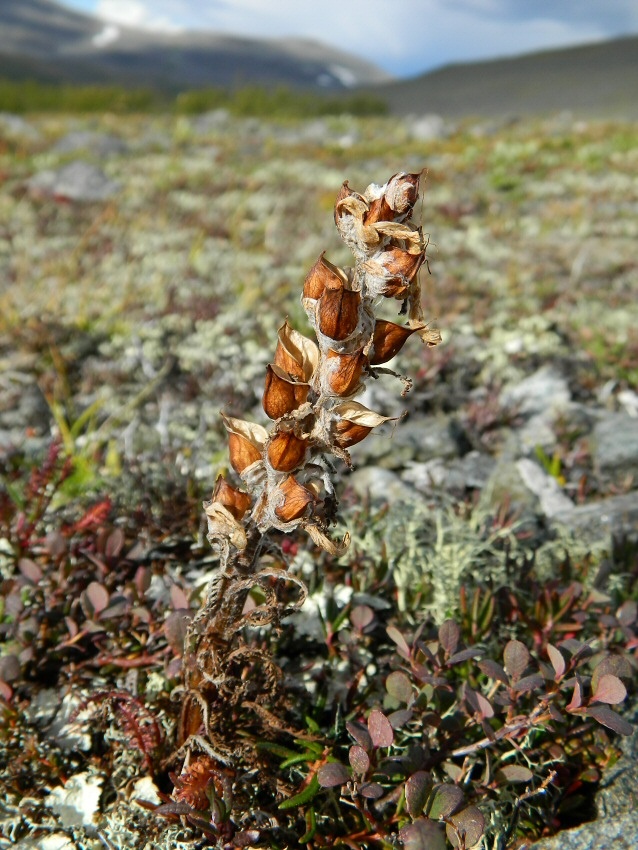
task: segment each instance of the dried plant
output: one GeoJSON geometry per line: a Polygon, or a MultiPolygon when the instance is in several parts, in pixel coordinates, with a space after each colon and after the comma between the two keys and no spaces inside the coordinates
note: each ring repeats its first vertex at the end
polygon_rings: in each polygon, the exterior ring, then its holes
{"type": "Polygon", "coordinates": [[[360,195],[344,183],[335,203],[335,222],[340,235],[355,256],[354,267],[343,269],[331,264],[322,253],[304,280],[302,302],[318,341],[308,339],[285,322],[280,329],[273,363],[267,367],[262,407],[272,422],[270,428],[240,419],[222,416],[229,436],[230,462],[243,487],[238,488],[219,475],[210,501],[205,504],[209,542],[220,551],[220,569],[207,588],[203,605],[190,624],[185,643],[185,696],[180,739],[189,751],[196,747],[225,762],[236,748],[233,708],[239,705],[274,723],[265,705],[276,696],[281,673],[265,651],[245,645],[241,633],[244,626],[273,624],[302,605],[307,592],[302,582],[283,567],[284,558],[272,558],[271,533],[304,529],[318,546],[334,555],[347,549],[349,536],[336,543],[327,533],[336,516],[337,500],[331,476],[331,455],[351,466],[348,450],[389,418],[370,410],[356,400],[368,378],[377,376],[413,333],[419,335],[428,346],[437,345],[441,336],[423,322],[418,272],[426,257],[427,239],[411,218],[419,190],[420,174],[398,173],[383,186],[371,185],[360,195]],[[375,306],[383,299],[397,299],[408,322],[399,324],[376,317],[375,306]],[[256,586],[265,594],[265,604],[246,609],[247,597],[256,586]],[[283,598],[282,587],[295,585],[299,596],[291,603],[283,598]]]}

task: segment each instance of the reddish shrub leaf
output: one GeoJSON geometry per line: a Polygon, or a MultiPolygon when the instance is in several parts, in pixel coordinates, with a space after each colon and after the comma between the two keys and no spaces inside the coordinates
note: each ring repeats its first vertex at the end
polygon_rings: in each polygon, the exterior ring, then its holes
{"type": "Polygon", "coordinates": [[[95,581],[90,583],[83,594],[88,602],[93,615],[99,615],[108,605],[110,597],[106,588],[98,582],[95,581]]]}
{"type": "Polygon", "coordinates": [[[632,735],[634,731],[634,727],[611,708],[605,705],[595,705],[587,708],[586,714],[592,717],[598,722],[615,732],[619,734],[627,736],[632,735]]]}
{"type": "Polygon", "coordinates": [[[461,847],[465,850],[468,850],[478,844],[484,833],[485,823],[483,815],[476,806],[470,806],[451,816],[446,826],[446,832],[449,840],[453,847],[457,848],[461,847]]]}
{"type": "Polygon", "coordinates": [[[479,669],[488,677],[496,681],[500,681],[505,684],[509,684],[509,680],[503,667],[496,662],[490,659],[483,659],[478,662],[479,669]]]}
{"type": "Polygon", "coordinates": [[[402,710],[399,710],[392,712],[387,715],[389,722],[394,730],[400,729],[413,718],[414,712],[410,709],[406,709],[402,710]]]}
{"type": "Polygon", "coordinates": [[[388,693],[398,701],[404,703],[409,704],[412,700],[414,694],[412,684],[406,674],[401,671],[394,671],[386,678],[386,689],[388,693]]]}
{"type": "Polygon", "coordinates": [[[43,576],[42,570],[40,568],[34,561],[28,558],[21,558],[18,563],[19,570],[22,575],[30,584],[37,585],[41,580],[43,576]]]}
{"type": "Polygon", "coordinates": [[[635,623],[638,617],[638,603],[633,600],[627,600],[621,605],[616,614],[619,623],[623,626],[628,627],[635,623]]]}
{"type": "Polygon", "coordinates": [[[608,673],[601,676],[598,680],[595,692],[592,697],[592,700],[610,704],[617,704],[623,701],[627,695],[627,691],[622,681],[615,675],[608,673]]]}
{"type": "Polygon", "coordinates": [[[447,656],[451,655],[455,652],[460,636],[460,629],[456,622],[452,619],[448,619],[440,626],[438,633],[439,640],[447,656]]]}
{"type": "Polygon", "coordinates": [[[518,692],[524,693],[539,688],[544,688],[545,684],[545,680],[543,676],[539,674],[532,674],[517,681],[514,686],[514,689],[518,692]]]}
{"type": "Polygon", "coordinates": [[[352,624],[357,631],[361,632],[373,622],[375,618],[374,611],[369,606],[363,605],[358,605],[353,608],[350,614],[350,620],[352,624]]]}
{"type": "Polygon", "coordinates": [[[373,782],[361,784],[359,791],[362,796],[368,799],[379,799],[384,793],[383,787],[379,783],[373,782]]]}
{"type": "Polygon", "coordinates": [[[593,693],[597,689],[600,678],[607,674],[611,674],[622,680],[624,679],[628,682],[632,681],[633,677],[633,670],[629,662],[624,656],[616,655],[609,655],[602,659],[596,667],[592,675],[591,686],[593,693]]]}
{"type": "Polygon", "coordinates": [[[182,589],[178,585],[174,584],[170,586],[170,597],[173,610],[188,609],[189,605],[188,598],[182,589]]]}
{"type": "Polygon", "coordinates": [[[171,612],[164,622],[163,628],[168,644],[176,655],[181,656],[183,652],[187,628],[192,616],[190,611],[184,609],[171,612]]]}
{"type": "Polygon", "coordinates": [[[435,820],[448,817],[458,809],[463,802],[463,793],[459,786],[451,784],[443,784],[435,787],[428,802],[428,815],[431,819],[435,820]]]}
{"type": "Polygon", "coordinates": [[[21,666],[18,657],[14,654],[7,654],[0,657],[0,679],[6,683],[11,683],[20,678],[21,672],[21,666]]]}
{"type": "Polygon", "coordinates": [[[327,788],[340,786],[346,783],[350,777],[347,769],[343,764],[336,762],[330,762],[320,766],[317,772],[317,778],[320,786],[327,788]]]}
{"type": "Polygon", "coordinates": [[[407,810],[411,817],[415,818],[422,813],[431,789],[432,785],[430,774],[425,771],[418,771],[411,775],[405,783],[404,789],[406,805],[407,810]]]}
{"type": "Polygon", "coordinates": [[[105,555],[109,558],[117,558],[120,554],[123,548],[125,540],[124,533],[120,528],[115,528],[106,540],[105,549],[105,555]]]}
{"type": "Polygon", "coordinates": [[[517,681],[522,675],[528,666],[530,659],[530,653],[522,642],[515,640],[511,640],[505,645],[504,654],[505,669],[513,681],[517,681]]]}
{"type": "Polygon", "coordinates": [[[394,732],[390,723],[386,716],[379,710],[373,709],[370,713],[368,720],[368,729],[373,747],[387,747],[391,746],[394,740],[394,732]]]}
{"type": "Polygon", "coordinates": [[[370,759],[365,749],[358,745],[353,745],[349,751],[349,762],[354,772],[362,775],[366,774],[370,766],[370,759]]]}
{"type": "Polygon", "coordinates": [[[411,655],[410,649],[405,639],[399,630],[395,626],[390,626],[385,630],[388,636],[397,646],[401,656],[406,659],[410,659],[411,655]]]}
{"type": "Polygon", "coordinates": [[[506,783],[519,783],[528,782],[532,779],[534,775],[530,769],[522,765],[507,765],[496,771],[496,776],[499,781],[506,783]]]}
{"type": "Polygon", "coordinates": [[[355,741],[368,752],[372,750],[373,746],[371,737],[366,726],[356,721],[347,721],[346,726],[347,730],[355,741]]]}
{"type": "Polygon", "coordinates": [[[447,845],[445,837],[442,830],[439,825],[427,818],[419,818],[412,823],[399,829],[399,838],[405,850],[446,850],[447,845]]]}
{"type": "Polygon", "coordinates": [[[478,647],[469,647],[456,653],[450,657],[446,663],[448,667],[465,662],[470,659],[479,657],[484,654],[484,650],[478,647]]]}
{"type": "Polygon", "coordinates": [[[566,707],[566,711],[572,711],[581,707],[582,705],[582,698],[583,698],[581,682],[577,679],[575,684],[573,693],[572,698],[570,702],[566,707]]]}
{"type": "Polygon", "coordinates": [[[490,702],[484,695],[477,691],[476,696],[480,713],[483,718],[490,718],[494,716],[494,710],[490,702]]]}
{"type": "Polygon", "coordinates": [[[555,678],[558,679],[564,675],[566,668],[566,662],[560,650],[552,644],[548,642],[547,649],[547,653],[550,661],[555,672],[555,678]]]}

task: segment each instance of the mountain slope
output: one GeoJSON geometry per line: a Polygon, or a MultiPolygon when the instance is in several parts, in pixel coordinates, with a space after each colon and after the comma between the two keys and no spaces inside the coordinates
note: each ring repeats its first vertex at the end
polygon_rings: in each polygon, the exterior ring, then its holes
{"type": "Polygon", "coordinates": [[[515,57],[475,63],[450,65],[412,79],[371,87],[370,90],[386,99],[392,112],[397,114],[420,113],[437,113],[447,117],[520,115],[569,110],[585,115],[638,117],[638,36],[564,49],[538,52],[515,57]]]}
{"type": "Polygon", "coordinates": [[[50,0],[4,0],[0,5],[0,74],[12,79],[30,78],[75,83],[115,83],[132,87],[149,86],[167,91],[206,86],[231,87],[242,84],[258,83],[266,86],[283,85],[327,91],[345,90],[356,84],[385,82],[390,79],[389,75],[367,62],[344,52],[317,42],[300,39],[250,39],[207,33],[160,34],[132,28],[109,25],[93,17],[74,12],[50,0]]]}

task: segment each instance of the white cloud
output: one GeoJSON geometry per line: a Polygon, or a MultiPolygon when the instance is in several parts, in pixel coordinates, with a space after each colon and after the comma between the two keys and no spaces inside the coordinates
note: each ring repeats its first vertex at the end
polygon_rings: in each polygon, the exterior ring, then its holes
{"type": "Polygon", "coordinates": [[[156,9],[162,7],[162,2],[154,3],[148,3],[141,0],[98,0],[95,10],[95,14],[104,20],[127,26],[139,27],[155,31],[170,32],[180,31],[181,27],[174,21],[170,15],[156,14],[156,9]]]}
{"type": "MultiPolygon", "coordinates": [[[[449,62],[469,61],[591,41],[638,30],[638,4],[633,0],[588,0],[586,14],[581,0],[535,0],[534,4],[526,0],[392,0],[279,0],[94,0],[97,15],[113,23],[166,31],[182,29],[209,30],[259,38],[295,36],[319,40],[366,58],[395,73],[412,74],[449,62]]],[[[79,4],[88,0],[65,0],[79,4]]]]}

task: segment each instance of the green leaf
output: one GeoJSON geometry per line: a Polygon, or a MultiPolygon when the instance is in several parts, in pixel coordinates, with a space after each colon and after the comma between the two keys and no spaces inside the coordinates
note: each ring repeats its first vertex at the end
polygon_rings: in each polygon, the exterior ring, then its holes
{"type": "Polygon", "coordinates": [[[435,787],[429,798],[427,810],[428,815],[432,820],[436,820],[448,817],[459,808],[464,799],[462,790],[456,785],[448,784],[442,784],[435,787]]]}
{"type": "Polygon", "coordinates": [[[446,826],[446,831],[449,841],[455,848],[462,847],[467,850],[475,846],[483,836],[485,825],[484,817],[480,811],[476,806],[470,806],[451,816],[446,826]]]}
{"type": "Polygon", "coordinates": [[[309,802],[314,798],[320,789],[319,781],[316,774],[314,774],[307,786],[299,793],[292,797],[282,802],[278,807],[281,810],[292,809],[309,802]]]}
{"type": "Polygon", "coordinates": [[[307,811],[305,816],[307,831],[299,839],[299,843],[306,843],[314,837],[316,833],[316,815],[314,807],[311,806],[307,811]]]}
{"type": "Polygon", "coordinates": [[[534,775],[530,769],[522,765],[506,765],[498,770],[496,773],[496,778],[500,781],[506,783],[519,783],[528,782],[533,779],[534,775]]]}

